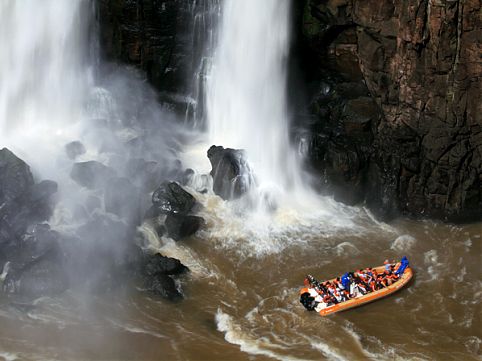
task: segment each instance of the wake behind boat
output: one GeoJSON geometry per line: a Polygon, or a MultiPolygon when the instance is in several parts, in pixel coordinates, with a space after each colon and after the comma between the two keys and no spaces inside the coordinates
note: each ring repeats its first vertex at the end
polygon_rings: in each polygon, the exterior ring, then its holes
{"type": "Polygon", "coordinates": [[[390,263],[386,259],[384,265],[346,273],[341,277],[336,278],[326,281],[320,283],[310,275],[307,275],[304,281],[304,286],[300,291],[300,301],[307,310],[318,312],[321,316],[325,316],[334,313],[362,305],[385,297],[395,292],[405,286],[413,276],[413,272],[409,265],[408,259],[404,256],[399,263],[390,263]]]}

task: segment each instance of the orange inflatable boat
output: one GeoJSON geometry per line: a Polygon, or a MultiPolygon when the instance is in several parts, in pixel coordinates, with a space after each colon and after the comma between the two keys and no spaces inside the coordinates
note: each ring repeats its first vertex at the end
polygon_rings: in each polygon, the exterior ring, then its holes
{"type": "MultiPolygon", "coordinates": [[[[393,283],[389,286],[376,291],[365,294],[365,295],[350,299],[346,301],[329,306],[318,311],[321,316],[324,316],[341,311],[360,306],[367,303],[383,298],[397,291],[403,287],[409,282],[413,275],[413,270],[409,267],[407,267],[401,277],[397,281],[393,283]]],[[[385,266],[373,267],[378,273],[383,273],[385,266]]],[[[308,288],[306,286],[300,290],[300,295],[309,292],[308,288]]],[[[332,282],[336,279],[333,279],[329,282],[332,282]]]]}

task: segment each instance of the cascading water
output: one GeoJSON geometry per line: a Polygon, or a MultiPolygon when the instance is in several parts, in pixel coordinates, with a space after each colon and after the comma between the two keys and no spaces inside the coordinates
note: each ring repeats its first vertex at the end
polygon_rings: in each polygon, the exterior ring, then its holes
{"type": "Polygon", "coordinates": [[[0,61],[0,143],[10,148],[35,165],[35,169],[43,175],[51,176],[56,173],[55,161],[52,157],[54,149],[71,137],[72,126],[80,120],[89,85],[92,80],[90,73],[91,69],[86,65],[87,37],[82,12],[88,9],[89,2],[79,0],[67,1],[51,0],[43,1],[41,6],[34,0],[17,1],[13,0],[5,0],[0,3],[0,39],[3,49],[0,61]]]}
{"type": "Polygon", "coordinates": [[[217,50],[214,56],[211,75],[207,83],[207,103],[208,137],[210,143],[227,147],[245,149],[260,186],[275,185],[282,188],[286,193],[296,187],[297,179],[301,173],[298,160],[290,146],[286,86],[287,71],[286,67],[290,43],[290,1],[265,0],[265,1],[247,0],[245,1],[225,1],[222,21],[220,25],[217,50]]]}
{"type": "MultiPolygon", "coordinates": [[[[201,174],[209,172],[211,167],[206,157],[206,151],[212,145],[245,150],[248,166],[238,167],[253,174],[241,174],[250,190],[239,199],[225,202],[214,201],[210,194],[199,196],[205,207],[204,216],[212,226],[207,237],[220,240],[226,246],[242,244],[250,254],[262,254],[279,251],[307,234],[307,230],[329,234],[335,229],[357,228],[352,219],[358,217],[359,210],[347,208],[321,196],[311,189],[312,178],[302,169],[303,159],[290,143],[289,99],[287,92],[287,66],[290,47],[291,19],[291,1],[264,0],[222,1],[216,40],[204,85],[206,133],[201,137],[201,142],[184,153],[183,163],[201,174]]],[[[198,190],[213,187],[204,177],[194,176],[190,186],[198,190]]]]}
{"type": "MultiPolygon", "coordinates": [[[[291,19],[291,1],[262,1],[248,0],[244,1],[226,1],[221,3],[220,20],[216,29],[216,46],[212,51],[211,58],[202,58],[203,69],[208,68],[201,97],[197,98],[198,107],[204,108],[204,120],[207,130],[199,145],[188,150],[183,160],[185,164],[200,173],[209,173],[210,165],[206,158],[206,150],[212,145],[245,150],[252,175],[244,175],[251,186],[247,195],[239,202],[234,202],[233,206],[256,215],[257,220],[264,219],[268,224],[272,219],[273,209],[283,207],[298,211],[330,213],[335,209],[329,200],[322,200],[311,188],[311,177],[302,168],[303,158],[290,144],[290,123],[287,88],[287,64],[290,47],[291,19]]],[[[194,188],[202,189],[211,186],[204,181],[195,178],[194,188]]],[[[213,8],[218,9],[220,4],[214,3],[213,8]]]]}

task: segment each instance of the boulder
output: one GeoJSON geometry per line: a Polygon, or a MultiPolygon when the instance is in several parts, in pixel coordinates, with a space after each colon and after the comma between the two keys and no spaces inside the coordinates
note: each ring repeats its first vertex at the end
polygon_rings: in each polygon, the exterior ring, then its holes
{"type": "Polygon", "coordinates": [[[154,215],[174,213],[175,214],[187,214],[192,210],[196,203],[195,198],[181,187],[178,183],[172,182],[169,183],[165,182],[153,193],[152,198],[153,208],[152,210],[154,215]]]}
{"type": "Polygon", "coordinates": [[[178,301],[184,298],[183,297],[182,293],[177,289],[175,281],[169,276],[165,274],[160,274],[148,279],[145,284],[145,289],[149,291],[154,294],[161,296],[172,301],[178,301]]]}
{"type": "Polygon", "coordinates": [[[84,187],[91,189],[99,189],[104,187],[110,179],[114,177],[117,173],[111,168],[106,166],[99,162],[95,161],[89,161],[85,162],[74,163],[70,176],[75,182],[84,187]]]}
{"type": "Polygon", "coordinates": [[[29,227],[26,234],[16,247],[10,247],[9,252],[7,252],[6,257],[9,261],[7,270],[4,270],[6,274],[2,289],[5,293],[22,295],[36,297],[40,296],[57,294],[63,292],[68,286],[68,279],[65,271],[63,268],[63,254],[59,246],[60,235],[56,232],[51,230],[47,224],[38,224],[33,226],[29,227]]]}
{"type": "Polygon", "coordinates": [[[5,148],[0,151],[0,217],[2,225],[2,232],[0,232],[0,243],[2,243],[2,238],[9,238],[10,240],[20,237],[25,231],[30,224],[45,221],[49,219],[53,210],[53,206],[51,202],[51,197],[57,190],[57,184],[49,180],[45,180],[39,183],[35,184],[29,166],[7,149],[5,148]]]}
{"type": "Polygon", "coordinates": [[[24,161],[17,157],[9,150],[6,148],[0,149],[0,204],[12,201],[18,197],[27,193],[34,183],[33,177],[28,166],[24,161]]]}
{"type": "Polygon", "coordinates": [[[174,214],[168,214],[165,220],[165,227],[167,231],[169,237],[177,241],[192,235],[201,227],[205,220],[201,217],[192,215],[174,214]]]}
{"type": "Polygon", "coordinates": [[[179,300],[183,298],[182,294],[178,289],[172,276],[180,275],[188,271],[189,269],[176,259],[164,256],[158,253],[145,256],[141,274],[143,278],[144,288],[150,292],[173,301],[179,300]]]}
{"type": "Polygon", "coordinates": [[[84,145],[79,141],[74,141],[65,145],[65,150],[68,157],[68,158],[73,160],[79,156],[86,153],[86,149],[84,145]]]}
{"type": "Polygon", "coordinates": [[[184,266],[178,259],[173,258],[164,256],[157,252],[156,254],[145,256],[145,263],[143,267],[143,274],[147,277],[151,277],[159,274],[174,275],[179,275],[188,271],[188,267],[184,266]]]}
{"type": "Polygon", "coordinates": [[[212,169],[210,173],[213,178],[213,192],[225,200],[229,200],[238,198],[248,191],[250,187],[254,184],[254,178],[246,159],[245,152],[242,150],[227,148],[226,149],[221,146],[213,146],[208,150],[207,155],[211,163],[212,169]]]}

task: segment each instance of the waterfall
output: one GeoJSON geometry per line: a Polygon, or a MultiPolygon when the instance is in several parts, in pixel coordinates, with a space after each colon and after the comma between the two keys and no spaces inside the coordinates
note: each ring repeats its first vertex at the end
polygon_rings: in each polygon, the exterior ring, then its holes
{"type": "Polygon", "coordinates": [[[275,0],[245,0],[241,1],[225,1],[219,31],[219,43],[214,57],[211,76],[207,83],[207,111],[209,139],[212,144],[245,149],[249,160],[261,184],[268,183],[281,185],[286,189],[293,181],[293,175],[299,171],[289,145],[286,85],[286,66],[290,42],[290,2],[275,0]]]}
{"type": "Polygon", "coordinates": [[[51,157],[52,149],[69,137],[69,127],[77,122],[81,116],[87,90],[91,80],[90,69],[86,64],[88,24],[89,18],[89,2],[80,0],[44,0],[40,6],[37,0],[3,0],[0,4],[0,42],[2,46],[2,55],[0,61],[0,145],[9,147],[19,155],[35,165],[37,170],[45,175],[54,170],[54,163],[51,157]]]}

